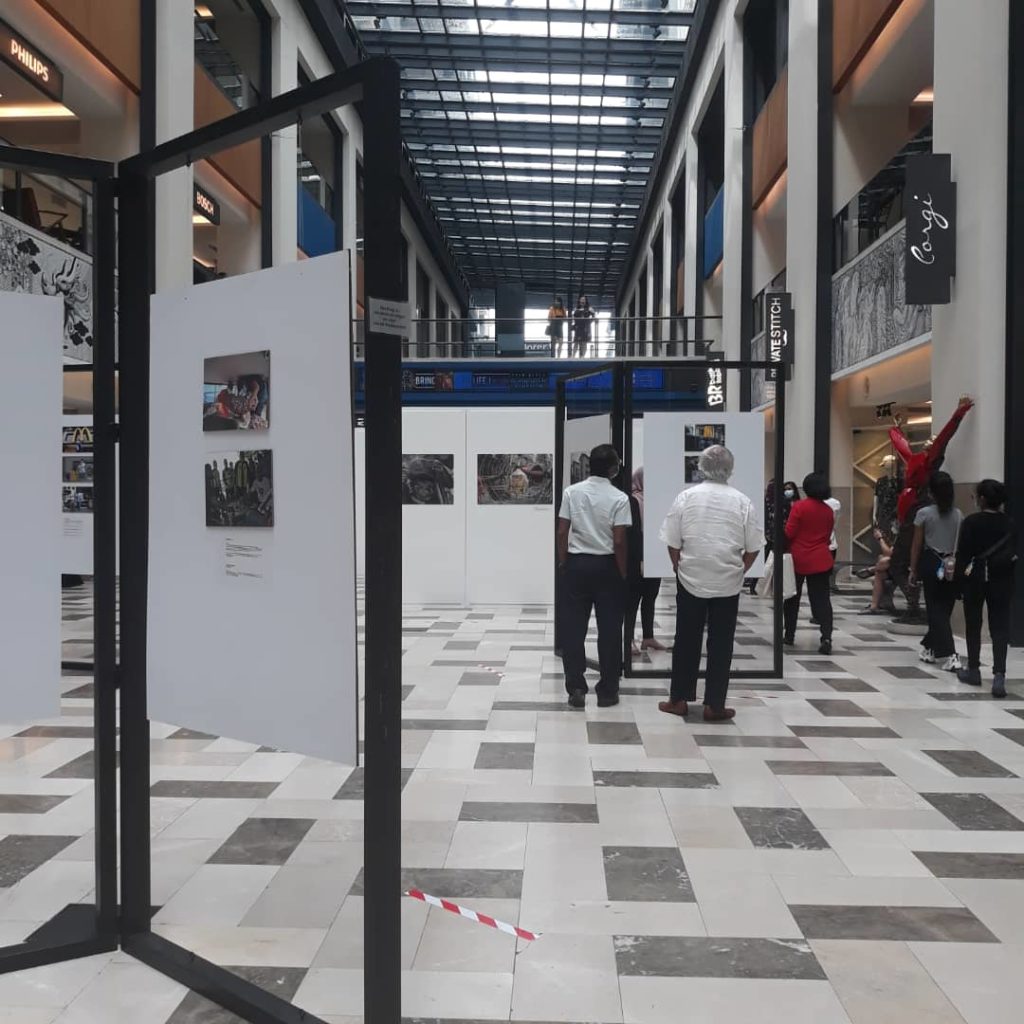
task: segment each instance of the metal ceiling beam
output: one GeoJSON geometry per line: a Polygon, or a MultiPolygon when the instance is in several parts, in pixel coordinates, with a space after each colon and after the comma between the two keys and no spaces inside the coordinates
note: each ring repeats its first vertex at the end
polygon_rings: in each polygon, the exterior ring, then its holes
{"type": "Polygon", "coordinates": [[[429,119],[415,119],[403,118],[403,129],[407,143],[421,142],[430,145],[466,145],[473,146],[496,145],[539,146],[554,148],[563,147],[650,152],[657,152],[661,133],[657,129],[635,128],[620,126],[574,125],[474,121],[470,122],[453,122],[429,119]]]}
{"type": "MultiPolygon", "coordinates": [[[[606,107],[581,105],[533,103],[516,103],[504,101],[486,102],[467,100],[420,99],[410,97],[407,90],[402,99],[403,116],[410,111],[459,111],[501,114],[533,114],[576,117],[592,117],[611,116],[628,120],[629,126],[644,127],[655,127],[640,124],[640,118],[665,118],[664,108],[645,108],[610,106],[606,107]]],[[[660,135],[661,127],[655,129],[660,135]]],[[[472,93],[478,90],[465,90],[472,93]]]]}
{"type": "MultiPolygon", "coordinates": [[[[535,22],[582,24],[602,24],[689,27],[693,21],[693,13],[655,9],[581,10],[507,6],[475,5],[471,7],[443,2],[432,5],[404,3],[376,3],[365,0],[347,0],[347,7],[352,17],[372,17],[379,18],[404,17],[417,19],[421,22],[440,18],[452,21],[464,22],[468,21],[535,22]]],[[[362,32],[369,38],[371,33],[365,27],[362,32]]]]}
{"type": "MultiPolygon", "coordinates": [[[[523,95],[574,95],[598,97],[617,97],[672,100],[673,87],[641,85],[608,85],[512,82],[462,79],[455,80],[434,78],[428,79],[403,75],[403,90],[418,89],[439,91],[484,91],[508,93],[523,95]]],[[[673,77],[669,76],[642,76],[647,77],[673,77]]]]}

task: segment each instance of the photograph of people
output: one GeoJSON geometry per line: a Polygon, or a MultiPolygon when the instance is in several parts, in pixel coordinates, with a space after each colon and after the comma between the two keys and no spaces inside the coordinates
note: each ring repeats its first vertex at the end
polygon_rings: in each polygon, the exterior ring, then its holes
{"type": "Polygon", "coordinates": [[[253,527],[268,528],[274,525],[273,476],[272,452],[267,450],[222,453],[205,465],[206,521],[207,527],[253,527]]]}
{"type": "Polygon", "coordinates": [[[407,505],[452,505],[454,501],[454,454],[407,455],[403,454],[402,504],[407,505]]]}
{"type": "Polygon", "coordinates": [[[478,471],[477,494],[478,504],[497,505],[539,505],[551,503],[553,487],[552,472],[552,456],[548,454],[480,454],[477,459],[478,471]]]}
{"type": "Polygon", "coordinates": [[[268,430],[270,425],[270,353],[265,351],[211,358],[204,360],[204,392],[203,431],[236,430],[268,430]]]}

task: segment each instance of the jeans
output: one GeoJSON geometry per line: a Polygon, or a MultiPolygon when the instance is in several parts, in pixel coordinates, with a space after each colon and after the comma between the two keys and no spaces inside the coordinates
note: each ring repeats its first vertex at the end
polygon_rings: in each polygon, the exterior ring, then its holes
{"type": "Polygon", "coordinates": [[[596,610],[600,672],[600,681],[595,689],[599,696],[612,697],[618,694],[623,652],[623,623],[626,585],[618,569],[614,556],[571,555],[568,559],[562,583],[562,612],[560,620],[560,637],[566,690],[570,694],[577,690],[587,692],[585,643],[592,610],[596,610]]]}
{"type": "Polygon", "coordinates": [[[641,617],[643,639],[653,639],[656,600],[660,592],[661,579],[647,579],[643,577],[635,577],[630,580],[626,612],[626,636],[631,641],[634,636],[638,609],[641,617]]]}
{"type": "Polygon", "coordinates": [[[804,585],[806,583],[812,615],[819,623],[822,641],[831,641],[833,629],[833,611],[831,601],[831,570],[825,572],[804,576],[796,573],[796,594],[784,602],[784,635],[790,639],[794,638],[804,585]]]}
{"type": "Polygon", "coordinates": [[[981,633],[983,608],[987,605],[989,630],[993,647],[993,671],[998,674],[1005,674],[1014,586],[1013,574],[988,581],[967,579],[963,594],[968,662],[968,667],[975,670],[980,668],[981,633]]]}
{"type": "Polygon", "coordinates": [[[920,559],[919,572],[924,593],[928,624],[928,630],[920,645],[932,653],[938,659],[947,659],[955,653],[955,646],[951,623],[951,618],[955,605],[957,594],[956,586],[952,582],[938,579],[936,574],[940,564],[939,556],[929,551],[925,551],[920,559]]]}
{"type": "Polygon", "coordinates": [[[703,598],[695,596],[677,583],[677,615],[675,641],[672,658],[671,697],[673,701],[695,701],[706,625],[708,637],[704,705],[721,711],[725,706],[732,660],[739,604],[739,594],[729,597],[703,598]]]}

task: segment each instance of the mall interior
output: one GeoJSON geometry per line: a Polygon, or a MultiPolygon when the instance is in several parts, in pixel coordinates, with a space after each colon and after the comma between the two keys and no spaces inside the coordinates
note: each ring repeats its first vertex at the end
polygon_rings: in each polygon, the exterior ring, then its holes
{"type": "Polygon", "coordinates": [[[1020,1024],[1024,999],[1024,582],[1013,520],[1024,508],[1024,2],[995,0],[0,0],[0,441],[5,487],[0,567],[0,1024],[476,1024],[485,1020],[582,1024],[1020,1024]],[[722,484],[712,472],[721,445],[732,453],[731,493],[746,517],[743,579],[694,598],[686,561],[725,544],[722,520],[697,518],[677,549],[672,523],[722,484]],[[824,535],[831,628],[792,591],[805,578],[788,487],[820,473],[838,506],[824,535]],[[696,658],[705,708],[674,704],[694,632],[686,618],[715,599],[732,602],[726,709],[711,696],[715,665],[696,658]],[[973,519],[1002,509],[1004,558],[966,546],[973,519]],[[993,573],[1003,604],[971,612],[993,573]],[[583,594],[582,559],[611,572],[583,594]],[[944,549],[930,523],[961,520],[944,549]]]}

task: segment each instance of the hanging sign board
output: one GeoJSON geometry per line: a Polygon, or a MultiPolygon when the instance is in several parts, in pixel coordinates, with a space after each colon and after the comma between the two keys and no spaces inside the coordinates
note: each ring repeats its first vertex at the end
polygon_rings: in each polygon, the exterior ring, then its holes
{"type": "Polygon", "coordinates": [[[948,304],[951,299],[951,281],[956,271],[956,185],[952,180],[950,154],[924,154],[908,155],[906,166],[906,186],[904,203],[906,214],[905,295],[906,305],[948,304]]]}
{"type": "Polygon", "coordinates": [[[220,203],[200,186],[194,185],[194,201],[193,206],[194,212],[202,216],[212,224],[220,225],[220,203]]]}
{"type": "Polygon", "coordinates": [[[367,303],[368,321],[367,325],[369,333],[378,333],[402,338],[408,340],[411,335],[410,315],[408,302],[369,298],[367,303]]]}
{"type": "Polygon", "coordinates": [[[47,56],[4,23],[0,21],[0,60],[2,60],[53,100],[60,102],[63,98],[64,77],[62,73],[47,56]]]}
{"type": "MultiPolygon", "coordinates": [[[[775,292],[766,294],[766,333],[767,357],[769,362],[784,367],[784,380],[789,378],[789,368],[794,364],[795,318],[791,294],[786,292],[775,292]]],[[[767,371],[766,380],[774,382],[781,378],[777,366],[767,371]]]]}

